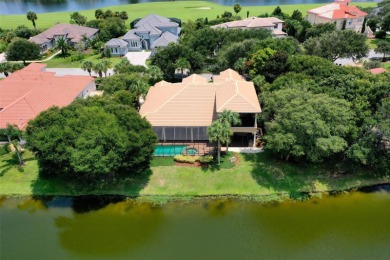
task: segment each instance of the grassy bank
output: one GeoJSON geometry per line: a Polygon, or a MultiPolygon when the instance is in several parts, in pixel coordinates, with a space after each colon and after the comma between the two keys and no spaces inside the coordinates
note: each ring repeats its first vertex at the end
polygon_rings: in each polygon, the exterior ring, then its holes
{"type": "MultiPolygon", "coordinates": [[[[110,9],[113,11],[126,11],[129,17],[128,24],[135,19],[152,13],[168,17],[176,17],[182,19],[183,21],[192,20],[199,18],[215,19],[217,15],[221,15],[224,11],[228,11],[234,13],[232,6],[223,6],[211,2],[199,1],[177,1],[173,2],[160,2],[133,4],[107,7],[101,9],[110,9]]],[[[57,23],[68,23],[70,19],[70,12],[56,12],[54,13],[46,13],[38,14],[38,19],[36,22],[38,28],[47,28],[57,23]]],[[[28,21],[25,14],[21,15],[1,15],[0,20],[1,28],[6,29],[16,28],[19,25],[23,24],[32,28],[32,23],[28,21]]],[[[265,13],[270,13],[274,10],[276,6],[242,6],[242,11],[238,14],[245,17],[248,10],[251,16],[256,16],[265,13]]],[[[299,9],[305,16],[307,10],[323,5],[321,4],[301,4],[299,5],[282,5],[282,10],[287,13],[291,14],[294,10],[299,9]]],[[[95,19],[94,14],[95,9],[91,10],[79,11],[79,13],[87,17],[88,20],[95,19]]],[[[365,7],[372,6],[376,6],[376,3],[370,2],[364,2],[351,4],[365,7]]]]}
{"type": "Polygon", "coordinates": [[[390,177],[384,177],[359,168],[351,168],[346,169],[341,166],[332,164],[312,166],[296,165],[276,160],[266,153],[254,154],[238,154],[239,162],[235,167],[228,169],[219,169],[215,167],[204,168],[176,166],[170,161],[166,159],[158,159],[152,162],[152,169],[135,179],[104,181],[95,184],[75,182],[71,183],[60,180],[38,180],[38,169],[37,162],[30,152],[25,152],[24,157],[27,162],[23,168],[17,167],[17,159],[15,155],[10,153],[0,156],[0,186],[2,195],[63,195],[110,194],[147,197],[152,196],[219,196],[223,195],[246,196],[262,196],[279,197],[292,196],[300,192],[311,192],[340,191],[358,187],[382,183],[390,181],[390,177]]]}

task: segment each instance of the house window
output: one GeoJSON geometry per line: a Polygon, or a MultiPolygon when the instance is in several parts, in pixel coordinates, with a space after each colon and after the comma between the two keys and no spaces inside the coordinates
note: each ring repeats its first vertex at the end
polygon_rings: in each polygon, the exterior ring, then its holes
{"type": "Polygon", "coordinates": [[[352,25],[353,20],[351,18],[348,23],[350,25],[352,25]]]}

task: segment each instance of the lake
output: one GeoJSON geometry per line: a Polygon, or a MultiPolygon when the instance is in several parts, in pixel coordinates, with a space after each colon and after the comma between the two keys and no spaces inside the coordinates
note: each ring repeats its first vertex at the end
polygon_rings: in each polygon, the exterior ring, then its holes
{"type": "Polygon", "coordinates": [[[356,192],[343,195],[331,196],[299,202],[289,202],[264,204],[225,199],[203,200],[188,202],[173,202],[158,206],[120,197],[112,198],[100,197],[58,198],[0,198],[1,235],[0,244],[1,259],[176,259],[340,259],[388,259],[390,252],[390,193],[386,192],[364,193],[356,192]]]}
{"type": "MultiPolygon", "coordinates": [[[[28,11],[33,11],[37,13],[71,11],[77,11],[102,8],[109,6],[140,3],[169,1],[167,0],[0,0],[0,14],[24,14],[28,11]]],[[[231,6],[238,3],[244,6],[280,5],[285,4],[306,4],[330,2],[333,1],[321,0],[261,0],[257,1],[253,0],[209,0],[220,5],[231,6]]],[[[355,0],[353,2],[369,2],[370,0],[355,0]]],[[[378,2],[378,0],[372,0],[370,2],[378,2]]]]}

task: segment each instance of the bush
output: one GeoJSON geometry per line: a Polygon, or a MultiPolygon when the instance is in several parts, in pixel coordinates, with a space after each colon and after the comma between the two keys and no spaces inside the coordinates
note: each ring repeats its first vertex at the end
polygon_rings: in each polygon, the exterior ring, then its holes
{"type": "Polygon", "coordinates": [[[197,161],[198,161],[203,164],[211,163],[213,160],[214,159],[212,155],[197,156],[185,155],[176,155],[174,158],[175,161],[181,163],[188,163],[193,164],[197,161]]]}
{"type": "Polygon", "coordinates": [[[380,68],[381,66],[381,62],[379,61],[364,61],[363,66],[365,69],[369,69],[380,68]]]}
{"type": "Polygon", "coordinates": [[[385,39],[386,37],[386,31],[382,30],[375,32],[375,38],[381,39],[385,39]]]}
{"type": "Polygon", "coordinates": [[[203,155],[205,156],[200,156],[199,161],[199,162],[203,164],[210,163],[212,162],[214,158],[213,157],[212,155],[203,155]]]}
{"type": "Polygon", "coordinates": [[[198,159],[199,161],[199,156],[195,156],[181,155],[176,155],[174,158],[175,161],[181,163],[187,163],[194,164],[198,159]]]}

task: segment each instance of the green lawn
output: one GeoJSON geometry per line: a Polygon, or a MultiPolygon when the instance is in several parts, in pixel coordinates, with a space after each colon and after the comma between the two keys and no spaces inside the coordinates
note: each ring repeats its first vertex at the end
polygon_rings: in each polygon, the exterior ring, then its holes
{"type": "MultiPolygon", "coordinates": [[[[100,62],[102,59],[100,54],[89,54],[85,55],[85,58],[79,61],[72,61],[70,57],[76,55],[76,51],[72,51],[70,52],[71,56],[64,57],[60,55],[55,56],[55,57],[50,60],[43,62],[47,64],[47,68],[80,68],[82,63],[87,60],[96,63],[100,62]]],[[[112,64],[112,68],[116,64],[120,62],[121,58],[117,57],[111,57],[110,60],[112,64]]]]}
{"type": "MultiPolygon", "coordinates": [[[[199,1],[176,1],[174,2],[160,2],[132,4],[108,7],[102,9],[110,9],[113,11],[127,11],[129,16],[128,24],[135,19],[152,13],[168,17],[176,17],[186,21],[190,19],[203,18],[214,19],[225,11],[229,11],[234,13],[232,6],[223,6],[211,2],[199,1]]],[[[37,27],[42,28],[46,28],[50,27],[56,23],[68,23],[70,19],[70,12],[56,12],[54,13],[50,13],[38,14],[37,27]]],[[[1,15],[0,20],[1,28],[6,29],[15,28],[19,25],[23,24],[32,27],[32,23],[26,19],[26,14],[21,15],[1,15]]],[[[242,10],[239,14],[243,17],[246,16],[247,11],[249,11],[251,16],[256,16],[266,12],[270,13],[274,10],[276,6],[242,6],[242,10]]],[[[290,14],[296,9],[299,9],[305,16],[307,10],[320,6],[321,4],[303,4],[301,5],[285,5],[281,6],[283,11],[290,14]]],[[[87,17],[89,20],[94,19],[94,13],[95,9],[91,10],[81,11],[78,12],[87,17]]],[[[363,7],[376,6],[376,3],[372,2],[365,2],[361,3],[352,3],[363,7]]]]}
{"type": "Polygon", "coordinates": [[[385,41],[390,42],[390,38],[389,36],[384,39],[369,39],[367,40],[369,45],[370,49],[374,49],[376,48],[378,43],[382,41],[385,41]]]}
{"type": "Polygon", "coordinates": [[[167,159],[158,159],[151,165],[170,165],[153,167],[147,172],[135,179],[114,180],[110,181],[104,180],[97,183],[75,181],[71,182],[62,180],[44,180],[38,179],[38,170],[37,161],[27,152],[23,155],[27,162],[23,169],[17,166],[17,159],[15,155],[10,153],[0,156],[0,186],[2,195],[58,195],[111,194],[146,197],[155,196],[203,196],[226,195],[253,196],[275,197],[286,196],[293,196],[299,192],[318,192],[334,190],[344,190],[356,187],[388,182],[390,178],[381,176],[358,168],[347,168],[331,163],[327,165],[307,166],[287,163],[283,161],[276,160],[266,153],[254,154],[238,154],[239,162],[235,167],[228,169],[219,169],[215,166],[207,168],[175,166],[167,159]]]}

